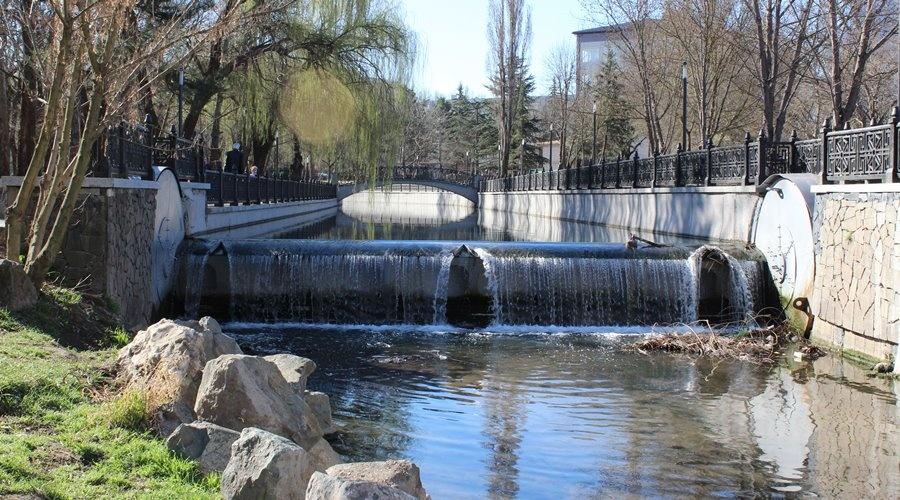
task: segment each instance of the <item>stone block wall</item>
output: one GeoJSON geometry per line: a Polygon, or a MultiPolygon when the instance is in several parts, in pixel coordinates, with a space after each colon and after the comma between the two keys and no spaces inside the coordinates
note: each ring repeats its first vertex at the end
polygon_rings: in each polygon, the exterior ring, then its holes
{"type": "MultiPolygon", "coordinates": [[[[157,190],[153,186],[138,188],[102,187],[88,187],[92,183],[111,182],[107,179],[89,179],[79,198],[66,236],[49,278],[65,286],[76,287],[82,291],[109,298],[117,307],[117,313],[128,327],[146,326],[158,306],[152,284],[152,249],[157,190]]],[[[18,187],[10,184],[5,190],[5,200],[8,204],[15,196],[18,187]]],[[[34,211],[33,203],[30,212],[34,211]]]]}
{"type": "Polygon", "coordinates": [[[877,185],[868,192],[863,189],[849,189],[845,192],[821,191],[816,194],[814,222],[816,249],[816,272],[814,290],[811,307],[816,316],[812,334],[813,338],[839,348],[877,358],[885,358],[889,353],[897,358],[900,335],[900,230],[897,226],[897,217],[900,210],[900,192],[877,192],[877,185]]]}

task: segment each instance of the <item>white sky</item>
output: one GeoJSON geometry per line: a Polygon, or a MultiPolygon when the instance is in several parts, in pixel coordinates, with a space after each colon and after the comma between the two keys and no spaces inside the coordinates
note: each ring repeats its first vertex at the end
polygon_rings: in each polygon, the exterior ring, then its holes
{"type": "MultiPolygon", "coordinates": [[[[414,84],[417,90],[432,95],[451,95],[461,82],[474,95],[486,96],[488,43],[487,36],[488,0],[399,0],[405,9],[408,23],[417,34],[420,51],[417,70],[414,76],[414,84]]],[[[531,0],[533,38],[531,48],[531,70],[536,78],[538,94],[544,94],[549,85],[543,70],[549,53],[560,43],[569,43],[574,47],[574,36],[570,32],[595,25],[587,19],[579,0],[531,0]]]]}

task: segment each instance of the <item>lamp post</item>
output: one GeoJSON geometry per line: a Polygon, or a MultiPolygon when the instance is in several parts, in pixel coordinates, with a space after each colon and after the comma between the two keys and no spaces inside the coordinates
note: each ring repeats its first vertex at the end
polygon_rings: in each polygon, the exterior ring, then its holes
{"type": "Polygon", "coordinates": [[[549,165],[548,172],[552,170],[553,148],[553,133],[554,127],[551,122],[549,129],[549,165]]]}
{"type": "Polygon", "coordinates": [[[688,145],[687,128],[687,87],[688,83],[687,62],[685,61],[682,65],[682,140],[685,150],[689,149],[688,145]]]}
{"type": "Polygon", "coordinates": [[[597,106],[595,101],[592,108],[592,144],[591,165],[596,165],[596,157],[597,135],[597,106]]]}
{"type": "Polygon", "coordinates": [[[185,72],[183,67],[179,68],[178,83],[178,136],[182,138],[183,132],[183,98],[184,76],[185,72]]]}
{"type": "Polygon", "coordinates": [[[505,176],[507,174],[506,173],[503,168],[503,164],[501,154],[501,143],[498,143],[497,149],[498,153],[498,173],[499,171],[501,176],[505,176]]]}
{"type": "Polygon", "coordinates": [[[520,159],[520,175],[525,173],[524,169],[525,163],[525,138],[521,138],[520,159]]]}
{"type": "Polygon", "coordinates": [[[468,149],[465,153],[465,165],[466,169],[472,171],[473,175],[474,173],[475,172],[471,169],[471,165],[469,161],[469,153],[468,149]]]}

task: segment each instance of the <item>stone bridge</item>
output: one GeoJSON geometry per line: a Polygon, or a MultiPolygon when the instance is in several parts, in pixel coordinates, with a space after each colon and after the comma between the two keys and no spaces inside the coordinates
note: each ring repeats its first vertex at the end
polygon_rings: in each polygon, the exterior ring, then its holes
{"type": "Polygon", "coordinates": [[[478,177],[468,172],[436,166],[423,166],[399,166],[389,170],[384,168],[379,169],[374,181],[357,181],[352,183],[342,184],[338,187],[337,196],[339,201],[358,192],[383,186],[387,184],[398,183],[427,186],[459,195],[478,205],[478,177]]]}

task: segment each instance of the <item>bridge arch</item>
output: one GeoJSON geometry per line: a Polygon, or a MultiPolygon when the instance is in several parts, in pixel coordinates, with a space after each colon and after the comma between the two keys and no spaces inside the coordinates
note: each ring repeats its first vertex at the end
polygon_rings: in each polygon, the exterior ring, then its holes
{"type": "Polygon", "coordinates": [[[337,195],[339,201],[359,192],[382,187],[391,184],[401,184],[427,186],[443,191],[454,193],[478,205],[478,177],[468,172],[444,168],[439,166],[401,166],[390,170],[380,169],[375,183],[364,181],[339,185],[337,195]]]}

